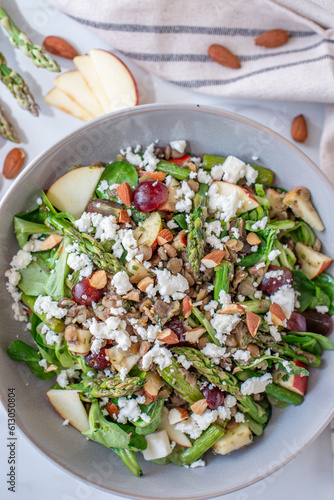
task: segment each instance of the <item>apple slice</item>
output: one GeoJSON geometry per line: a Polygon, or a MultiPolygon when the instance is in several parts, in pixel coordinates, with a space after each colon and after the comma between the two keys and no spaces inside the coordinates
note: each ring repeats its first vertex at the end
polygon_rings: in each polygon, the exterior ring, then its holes
{"type": "Polygon", "coordinates": [[[281,212],[287,209],[287,205],[282,201],[283,199],[283,195],[274,189],[270,188],[269,187],[266,192],[265,196],[270,203],[270,205],[269,214],[270,218],[275,218],[276,215],[281,212]]]}
{"type": "Polygon", "coordinates": [[[46,393],[50,402],[55,409],[64,420],[69,420],[70,424],[81,432],[89,429],[88,417],[84,406],[79,397],[79,391],[73,390],[65,390],[51,389],[46,393]]]}
{"type": "Polygon", "coordinates": [[[51,203],[60,211],[66,211],[72,214],[78,220],[85,209],[93,194],[96,186],[104,169],[103,167],[97,167],[87,166],[75,169],[68,172],[53,183],[47,192],[47,196],[51,203]]]}
{"type": "Polygon", "coordinates": [[[103,115],[104,111],[99,102],[88,86],[81,73],[77,70],[74,70],[67,72],[60,75],[54,79],[54,83],[55,87],[61,90],[83,107],[86,109],[95,117],[103,115]]]}
{"type": "MultiPolygon", "coordinates": [[[[304,396],[306,392],[308,381],[309,376],[303,376],[303,377],[296,375],[288,374],[282,370],[273,370],[273,382],[285,388],[302,396],[304,396]]],[[[293,361],[294,365],[305,368],[307,367],[304,363],[297,361],[293,361]]]]}
{"type": "Polygon", "coordinates": [[[137,87],[131,73],[122,61],[110,52],[98,49],[92,49],[89,53],[93,61],[97,74],[98,74],[110,103],[111,111],[113,111],[137,105],[138,103],[138,98],[137,87]]]}
{"type": "Polygon", "coordinates": [[[79,70],[90,89],[98,100],[105,113],[112,111],[109,100],[103,86],[100,78],[95,69],[95,66],[92,59],[89,55],[82,55],[74,57],[73,61],[78,70],[79,70]]]}
{"type": "Polygon", "coordinates": [[[157,212],[153,212],[143,223],[142,225],[136,228],[134,232],[134,236],[137,240],[139,245],[146,245],[152,248],[153,253],[157,246],[157,238],[162,228],[162,223],[160,214],[157,212]]]}
{"type": "Polygon", "coordinates": [[[324,254],[321,253],[314,250],[310,247],[303,243],[298,242],[295,246],[295,251],[296,253],[303,272],[304,272],[309,279],[313,279],[325,270],[333,261],[333,259],[324,254]]]}
{"type": "Polygon", "coordinates": [[[143,451],[143,455],[145,460],[154,460],[166,457],[171,453],[172,449],[168,435],[165,430],[160,430],[145,436],[147,443],[147,448],[143,451]]]}
{"type": "Polygon", "coordinates": [[[171,178],[169,183],[167,187],[168,191],[167,198],[166,202],[160,206],[159,205],[159,210],[162,211],[171,212],[175,212],[175,208],[177,201],[177,197],[176,193],[180,186],[180,184],[175,178],[171,178]]]}
{"type": "Polygon", "coordinates": [[[192,447],[192,444],[188,437],[182,432],[180,430],[176,430],[174,425],[169,424],[169,410],[164,406],[163,410],[161,422],[158,427],[158,429],[166,431],[170,440],[174,442],[179,445],[187,448],[192,447]]]}
{"type": "Polygon", "coordinates": [[[223,181],[217,181],[213,183],[218,186],[218,194],[226,197],[232,195],[237,190],[239,200],[241,201],[240,207],[237,208],[236,214],[238,215],[244,212],[249,211],[258,207],[259,207],[259,203],[255,198],[249,191],[238,185],[223,181]]]}
{"type": "Polygon", "coordinates": [[[125,265],[127,269],[131,274],[130,279],[130,283],[135,284],[139,283],[141,280],[150,275],[149,270],[141,263],[136,259],[133,259],[125,265]]]}
{"type": "Polygon", "coordinates": [[[226,433],[215,443],[213,447],[214,451],[218,454],[225,455],[242,448],[252,443],[252,433],[248,426],[244,424],[239,424],[238,426],[232,429],[226,431],[226,433]]]}
{"type": "Polygon", "coordinates": [[[302,218],[306,222],[314,229],[318,231],[322,231],[325,229],[323,224],[311,200],[310,192],[307,188],[298,186],[287,193],[284,198],[283,202],[288,205],[296,216],[302,218]]]}
{"type": "Polygon", "coordinates": [[[65,93],[61,90],[57,88],[53,88],[45,97],[44,99],[46,103],[63,111],[71,115],[84,121],[88,121],[94,119],[93,115],[65,93]]]}

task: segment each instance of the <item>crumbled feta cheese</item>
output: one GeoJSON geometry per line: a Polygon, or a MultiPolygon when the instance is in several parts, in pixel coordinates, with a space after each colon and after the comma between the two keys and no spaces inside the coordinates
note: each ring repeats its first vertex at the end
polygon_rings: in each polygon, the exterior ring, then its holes
{"type": "Polygon", "coordinates": [[[66,316],[67,312],[67,309],[58,307],[58,303],[52,300],[51,296],[45,296],[39,295],[36,300],[34,306],[34,311],[38,314],[46,314],[47,319],[55,318],[60,319],[66,316]]]}
{"type": "Polygon", "coordinates": [[[24,250],[19,250],[18,252],[13,258],[10,264],[11,267],[15,269],[23,269],[27,267],[30,263],[32,261],[32,257],[31,253],[24,250]]]}
{"type": "Polygon", "coordinates": [[[256,290],[254,293],[254,298],[257,299],[261,299],[262,297],[262,291],[260,290],[256,290]]]}
{"type": "Polygon", "coordinates": [[[201,459],[197,460],[198,461],[192,463],[189,467],[191,468],[195,468],[202,467],[206,466],[206,462],[204,460],[201,459]]]}
{"type": "Polygon", "coordinates": [[[6,271],[5,276],[8,280],[8,283],[14,287],[16,287],[21,279],[21,276],[19,272],[14,269],[10,269],[6,271]]]}
{"type": "Polygon", "coordinates": [[[192,362],[188,361],[184,355],[181,355],[177,357],[177,360],[179,364],[180,364],[187,370],[192,366],[192,362]]]}
{"type": "Polygon", "coordinates": [[[264,277],[264,278],[268,279],[272,278],[275,279],[281,277],[284,273],[285,272],[281,269],[277,269],[279,270],[275,270],[267,271],[264,277]]]}
{"type": "Polygon", "coordinates": [[[257,394],[261,393],[265,391],[266,386],[272,383],[272,376],[270,373],[266,373],[260,377],[251,377],[241,384],[241,393],[244,395],[257,394]]]}
{"type": "Polygon", "coordinates": [[[272,261],[276,259],[277,256],[281,254],[282,253],[278,250],[272,250],[268,255],[268,260],[272,261]]]}
{"type": "Polygon", "coordinates": [[[316,306],[316,311],[322,314],[328,313],[329,310],[327,306],[323,305],[316,306]]]}
{"type": "Polygon", "coordinates": [[[48,366],[47,361],[45,359],[41,359],[38,364],[46,370],[48,366]]]}
{"type": "Polygon", "coordinates": [[[167,222],[167,227],[172,230],[172,229],[176,229],[180,226],[172,219],[171,220],[167,222]]]}
{"type": "Polygon", "coordinates": [[[252,230],[256,230],[260,229],[261,230],[265,229],[266,226],[268,221],[268,217],[266,216],[265,215],[262,219],[254,223],[251,227],[252,230]]]}
{"type": "Polygon", "coordinates": [[[57,383],[58,383],[60,387],[64,388],[68,385],[69,381],[68,379],[71,378],[77,378],[79,375],[79,371],[75,371],[75,370],[70,368],[70,369],[61,370],[59,374],[57,376],[57,383]]]}
{"type": "MultiPolygon", "coordinates": [[[[84,278],[90,276],[93,271],[93,264],[89,258],[86,254],[82,253],[73,252],[68,254],[67,263],[70,268],[75,271],[80,271],[80,278],[84,278]]],[[[68,246],[66,250],[68,252],[68,246]]]]}
{"type": "Polygon", "coordinates": [[[232,356],[236,361],[241,363],[242,364],[246,364],[249,360],[251,356],[250,352],[246,350],[244,350],[238,349],[232,356]]]}
{"type": "Polygon", "coordinates": [[[182,154],[183,153],[185,152],[186,146],[186,141],[184,140],[173,140],[175,141],[171,141],[170,144],[171,148],[182,154]]]}
{"type": "Polygon", "coordinates": [[[222,231],[221,223],[218,219],[208,223],[207,222],[205,223],[206,233],[206,243],[212,246],[213,248],[223,250],[224,246],[220,238],[220,235],[222,231]]]}
{"type": "Polygon", "coordinates": [[[224,170],[223,165],[219,164],[214,166],[213,166],[210,172],[212,179],[216,181],[220,181],[222,179],[224,172],[224,170]]]}
{"type": "Polygon", "coordinates": [[[156,170],[156,167],[160,160],[154,155],[155,143],[151,143],[146,149],[143,155],[143,159],[139,166],[144,168],[147,172],[152,172],[156,170]]]}
{"type": "Polygon", "coordinates": [[[213,316],[218,306],[219,305],[217,301],[213,300],[212,299],[209,303],[204,306],[204,310],[210,312],[211,316],[213,316]]]}
{"type": "Polygon", "coordinates": [[[210,187],[208,193],[209,197],[208,206],[208,210],[210,214],[215,214],[222,220],[226,222],[235,216],[237,211],[242,205],[242,201],[239,199],[237,190],[233,191],[230,195],[224,196],[219,193],[219,183],[213,183],[210,187]]]}
{"type": "Polygon", "coordinates": [[[219,364],[220,360],[221,357],[225,357],[226,355],[226,349],[227,348],[218,346],[212,343],[209,343],[205,345],[205,346],[201,351],[203,354],[210,358],[215,364],[219,364]]]}
{"type": "Polygon", "coordinates": [[[143,339],[141,340],[147,340],[151,342],[155,341],[158,336],[161,332],[161,328],[157,325],[148,325],[144,327],[143,326],[139,326],[136,324],[132,325],[137,334],[143,339]]]}
{"type": "Polygon", "coordinates": [[[116,258],[120,258],[125,250],[127,252],[126,257],[127,262],[130,262],[133,258],[137,256],[139,252],[138,247],[138,243],[134,236],[134,231],[131,229],[119,229],[116,236],[116,241],[112,249],[113,254],[116,258]]]}
{"type": "Polygon", "coordinates": [[[176,190],[176,198],[177,202],[175,206],[176,211],[189,213],[192,209],[192,200],[195,195],[195,193],[189,186],[187,182],[188,181],[182,181],[180,188],[176,190]]]}
{"type": "Polygon", "coordinates": [[[117,421],[124,424],[126,423],[128,419],[134,422],[140,418],[141,411],[137,401],[134,399],[127,399],[126,397],[122,397],[118,399],[118,405],[120,410],[117,416],[117,421]]]}
{"type": "Polygon", "coordinates": [[[257,252],[258,249],[258,245],[254,245],[250,247],[251,252],[257,252]]]}
{"type": "Polygon", "coordinates": [[[106,194],[104,193],[109,189],[109,185],[107,180],[102,180],[99,184],[99,190],[102,194],[106,194]]]}
{"type": "Polygon", "coordinates": [[[211,321],[211,325],[215,328],[216,332],[216,338],[222,343],[224,340],[223,334],[230,334],[235,327],[240,321],[240,315],[236,314],[231,315],[227,314],[220,314],[216,313],[211,321]]]}
{"type": "Polygon", "coordinates": [[[92,353],[98,353],[101,347],[101,340],[107,339],[109,340],[113,340],[116,342],[120,349],[125,350],[129,349],[131,345],[131,341],[128,333],[126,330],[126,322],[125,320],[115,316],[111,316],[104,322],[97,322],[96,318],[93,318],[90,320],[89,329],[93,336],[94,335],[95,339],[92,344],[91,349],[92,353]]]}
{"type": "Polygon", "coordinates": [[[265,262],[258,262],[260,263],[256,264],[255,268],[258,270],[264,267],[266,267],[266,266],[265,262]]]}
{"type": "Polygon", "coordinates": [[[43,201],[41,197],[37,198],[36,202],[38,205],[42,205],[43,203],[43,201]]]}
{"type": "Polygon", "coordinates": [[[245,420],[244,414],[240,412],[237,412],[234,416],[235,422],[239,423],[243,423],[245,420]]]}
{"type": "Polygon", "coordinates": [[[209,411],[211,410],[207,410],[201,415],[197,415],[194,413],[187,419],[180,422],[175,425],[175,429],[185,433],[189,435],[193,439],[197,439],[202,433],[205,430],[218,418],[219,414],[217,410],[209,411]]]}
{"type": "Polygon", "coordinates": [[[157,343],[142,357],[142,366],[143,370],[147,370],[153,362],[159,365],[161,370],[169,366],[172,362],[172,354],[166,347],[160,347],[157,343]]]}
{"type": "Polygon", "coordinates": [[[274,325],[269,325],[269,331],[272,336],[276,342],[279,342],[281,340],[281,336],[279,332],[277,327],[274,325]]]}
{"type": "Polygon", "coordinates": [[[258,176],[258,171],[254,169],[251,165],[247,164],[246,167],[246,173],[245,173],[247,185],[251,185],[251,184],[255,183],[256,180],[258,176]]]}
{"type": "Polygon", "coordinates": [[[128,274],[124,271],[120,271],[113,276],[111,283],[116,289],[116,293],[119,295],[126,295],[129,291],[133,289],[133,285],[130,282],[128,274]]]}
{"type": "Polygon", "coordinates": [[[237,403],[237,401],[235,397],[229,394],[228,393],[224,399],[224,406],[228,407],[226,408],[231,408],[235,406],[237,403]]]}
{"type": "Polygon", "coordinates": [[[290,284],[286,284],[282,286],[272,295],[270,297],[271,302],[279,305],[282,309],[287,319],[289,319],[294,309],[295,305],[295,296],[293,288],[290,284]]]}
{"type": "Polygon", "coordinates": [[[185,294],[184,292],[189,288],[189,284],[186,278],[179,273],[174,275],[166,269],[160,270],[155,271],[157,279],[157,282],[156,286],[151,285],[147,287],[146,292],[149,297],[154,297],[157,292],[161,295],[166,302],[170,302],[170,297],[174,300],[179,300],[183,298],[185,294]]]}
{"type": "Polygon", "coordinates": [[[223,180],[231,183],[236,184],[239,180],[245,176],[246,168],[246,164],[241,160],[234,156],[228,156],[223,164],[224,174],[223,180]]]}
{"type": "Polygon", "coordinates": [[[40,247],[43,241],[35,238],[30,238],[32,239],[28,240],[22,248],[23,251],[28,252],[36,252],[40,251],[40,247]]]}
{"type": "Polygon", "coordinates": [[[223,308],[232,302],[230,294],[229,294],[223,290],[222,289],[219,293],[219,298],[218,300],[222,307],[223,308]]]}
{"type": "Polygon", "coordinates": [[[199,183],[202,183],[207,185],[211,185],[212,183],[212,178],[205,170],[201,169],[199,169],[197,173],[197,179],[199,183]]]}
{"type": "Polygon", "coordinates": [[[233,235],[235,239],[239,239],[240,237],[240,233],[238,228],[236,227],[232,227],[231,229],[232,235],[233,235]]]}

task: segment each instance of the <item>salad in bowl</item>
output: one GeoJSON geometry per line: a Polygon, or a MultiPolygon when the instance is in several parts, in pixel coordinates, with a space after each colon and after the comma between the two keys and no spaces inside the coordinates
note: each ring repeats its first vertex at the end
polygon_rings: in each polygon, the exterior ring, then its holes
{"type": "Polygon", "coordinates": [[[274,187],[274,172],[267,168],[247,164],[234,156],[223,157],[206,154],[193,157],[185,140],[174,140],[170,144],[129,147],[122,150],[112,163],[72,167],[38,198],[32,211],[14,216],[14,228],[20,250],[13,257],[6,275],[8,291],[12,294],[14,318],[26,323],[36,346],[16,339],[8,347],[8,355],[16,361],[25,362],[39,379],[55,379],[46,396],[65,422],[76,428],[86,437],[111,449],[137,477],[143,473],[135,455],[142,452],[144,459],[163,465],[170,463],[193,468],[205,465],[204,455],[210,448],[215,454],[226,455],[256,442],[270,420],[273,406],[282,408],[303,403],[311,367],[320,367],[322,350],[333,350],[334,346],[326,336],[331,330],[331,316],[334,312],[334,279],[324,272],[333,259],[321,252],[321,243],[316,234],[325,228],[312,202],[309,190],[300,185],[288,192],[282,187],[274,187]]]}

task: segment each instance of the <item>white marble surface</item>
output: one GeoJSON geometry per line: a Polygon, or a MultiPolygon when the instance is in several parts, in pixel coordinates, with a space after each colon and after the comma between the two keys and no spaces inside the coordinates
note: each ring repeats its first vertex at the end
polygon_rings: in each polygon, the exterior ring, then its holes
{"type": "MultiPolygon", "coordinates": [[[[320,104],[226,99],[198,94],[161,81],[129,62],[139,88],[140,104],[159,102],[179,102],[204,104],[219,107],[246,116],[267,126],[288,138],[291,119],[302,112],[309,121],[309,139],[300,148],[317,163],[319,158],[319,144],[323,123],[324,107],[320,104]]],[[[80,482],[50,462],[34,448],[21,432],[17,431],[17,481],[15,494],[7,490],[8,454],[7,439],[7,417],[2,405],[0,411],[0,498],[6,500],[14,496],[16,500],[45,500],[108,500],[120,498],[98,490],[80,482]]],[[[243,490],[224,496],[225,500],[272,500],[300,498],[312,500],[318,495],[324,500],[334,499],[332,452],[330,441],[330,431],[328,427],[316,440],[293,461],[268,478],[243,490]]],[[[41,107],[41,114],[39,119],[20,109],[5,88],[1,86],[1,103],[17,128],[22,139],[22,147],[26,152],[29,161],[64,136],[83,124],[78,120],[45,105],[42,98],[51,87],[54,75],[44,70],[35,68],[23,55],[4,42],[2,37],[1,49],[5,54],[10,65],[21,72],[29,84],[41,107]]],[[[84,28],[47,5],[43,0],[8,0],[3,2],[35,41],[41,43],[44,37],[51,34],[61,36],[71,41],[82,54],[92,48],[109,48],[106,44],[84,28]]],[[[0,137],[0,164],[4,159],[6,154],[14,146],[0,137]]],[[[4,195],[11,182],[0,178],[0,196],[4,195]]],[[[72,69],[72,62],[60,60],[63,70],[72,69]]]]}

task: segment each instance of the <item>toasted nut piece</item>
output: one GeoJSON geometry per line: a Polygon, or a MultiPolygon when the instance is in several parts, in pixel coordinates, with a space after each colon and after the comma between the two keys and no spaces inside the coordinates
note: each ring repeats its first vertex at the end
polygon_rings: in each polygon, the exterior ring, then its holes
{"type": "Polygon", "coordinates": [[[193,412],[198,415],[202,415],[208,406],[208,404],[205,398],[200,400],[199,400],[192,404],[190,407],[193,412]]]}
{"type": "Polygon", "coordinates": [[[236,304],[232,303],[227,305],[221,310],[217,313],[220,314],[243,314],[245,311],[245,307],[240,304],[236,304]]]}
{"type": "Polygon", "coordinates": [[[138,342],[136,343],[132,343],[130,347],[130,351],[132,355],[138,354],[140,347],[139,343],[138,342]]]}
{"type": "Polygon", "coordinates": [[[190,170],[194,172],[197,172],[198,167],[192,162],[190,160],[185,166],[190,170]]]}
{"type": "Polygon", "coordinates": [[[284,321],[285,321],[286,317],[284,312],[279,304],[275,303],[271,303],[273,304],[271,305],[269,311],[271,314],[271,319],[274,325],[277,326],[281,325],[284,321]]]}
{"type": "Polygon", "coordinates": [[[128,183],[124,182],[117,187],[117,195],[124,205],[129,206],[131,205],[133,193],[131,187],[128,183]]]}
{"type": "Polygon", "coordinates": [[[262,241],[257,235],[256,233],[250,232],[252,233],[248,233],[247,238],[246,238],[249,245],[253,246],[255,245],[259,245],[262,241]]]}
{"type": "Polygon", "coordinates": [[[250,311],[249,311],[247,312],[246,313],[246,322],[249,332],[253,338],[256,334],[261,320],[259,316],[258,316],[254,313],[250,311]]]}
{"type": "Polygon", "coordinates": [[[178,251],[185,251],[187,247],[187,231],[185,230],[181,230],[174,239],[173,242],[173,247],[178,251]]]}
{"type": "Polygon", "coordinates": [[[208,254],[204,257],[201,259],[201,263],[207,268],[213,268],[217,266],[225,256],[225,251],[223,250],[214,250],[214,251],[208,254]]]}
{"type": "Polygon", "coordinates": [[[251,343],[247,346],[246,350],[250,352],[251,356],[254,358],[256,358],[260,356],[260,351],[257,345],[251,343]]]}
{"type": "Polygon", "coordinates": [[[182,305],[182,314],[184,318],[188,318],[191,315],[192,311],[192,302],[190,298],[191,297],[186,296],[183,298],[182,305]]]}
{"type": "Polygon", "coordinates": [[[139,174],[153,180],[162,181],[160,182],[164,181],[167,174],[163,172],[151,172],[143,171],[139,170],[139,174]]]}
{"type": "Polygon", "coordinates": [[[150,348],[151,347],[150,342],[146,341],[142,342],[141,342],[139,351],[139,355],[142,357],[147,353],[150,348]]]}
{"type": "Polygon", "coordinates": [[[107,276],[106,271],[102,270],[99,270],[94,273],[89,280],[89,284],[94,288],[99,289],[101,289],[105,287],[107,283],[107,276]]]}
{"type": "Polygon", "coordinates": [[[108,401],[106,405],[106,409],[111,417],[116,416],[119,414],[119,410],[118,406],[110,401],[108,401]]]}
{"type": "Polygon", "coordinates": [[[129,223],[130,221],[130,217],[127,211],[128,210],[123,209],[120,211],[119,218],[119,223],[129,223]]]}
{"type": "Polygon", "coordinates": [[[171,329],[167,328],[160,333],[158,337],[157,337],[159,341],[172,345],[180,343],[179,342],[179,340],[177,336],[171,329]]]}
{"type": "Polygon", "coordinates": [[[157,400],[160,388],[164,386],[164,382],[160,376],[156,373],[151,371],[148,371],[145,377],[146,381],[143,388],[145,393],[151,400],[155,401],[157,400]]]}
{"type": "Polygon", "coordinates": [[[308,132],[307,125],[305,118],[302,114],[300,114],[294,118],[291,124],[291,136],[294,141],[302,143],[307,139],[308,132]]]}
{"type": "Polygon", "coordinates": [[[211,342],[209,338],[207,337],[201,337],[198,341],[197,345],[199,350],[202,350],[207,344],[211,342]]]}
{"type": "Polygon", "coordinates": [[[225,243],[225,245],[227,248],[236,252],[238,252],[242,250],[244,245],[243,244],[241,241],[235,239],[231,239],[225,243]]]}
{"type": "Polygon", "coordinates": [[[135,302],[139,302],[140,298],[140,295],[138,290],[133,290],[128,293],[128,294],[123,297],[126,300],[130,300],[135,302]]]}
{"type": "Polygon", "coordinates": [[[144,277],[137,285],[138,289],[142,291],[143,292],[145,292],[147,287],[152,284],[154,284],[154,279],[150,277],[144,277]]]}
{"type": "Polygon", "coordinates": [[[46,373],[50,373],[49,372],[57,370],[59,368],[56,365],[52,364],[50,364],[45,370],[46,373]]]}
{"type": "Polygon", "coordinates": [[[168,420],[171,426],[172,425],[173,425],[180,422],[190,417],[187,411],[182,407],[175,407],[170,410],[168,416],[168,420]]]}
{"type": "Polygon", "coordinates": [[[254,41],[255,45],[260,46],[267,48],[276,48],[286,44],[289,38],[289,33],[282,29],[273,29],[264,32],[257,36],[254,41]]]}
{"type": "Polygon", "coordinates": [[[157,241],[159,245],[163,245],[173,240],[173,235],[169,229],[162,229],[164,230],[160,231],[157,237],[157,241]]]}
{"type": "Polygon", "coordinates": [[[171,244],[167,243],[166,242],[163,246],[164,251],[167,253],[168,257],[172,258],[176,257],[177,253],[177,251],[171,244]]]}
{"type": "Polygon", "coordinates": [[[63,237],[57,233],[55,233],[50,235],[41,243],[40,248],[41,251],[48,250],[49,250],[58,246],[63,239],[63,237]]]}
{"type": "Polygon", "coordinates": [[[2,171],[3,177],[8,179],[12,179],[16,177],[22,169],[26,156],[24,151],[20,148],[14,148],[8,153],[5,159],[3,167],[3,173],[2,171]]]}
{"type": "Polygon", "coordinates": [[[196,343],[201,336],[206,332],[206,329],[203,327],[199,327],[186,331],[185,336],[186,343],[187,342],[192,343],[196,343]]]}
{"type": "Polygon", "coordinates": [[[68,59],[72,59],[78,55],[77,50],[68,42],[62,38],[55,36],[49,36],[44,39],[43,44],[44,49],[49,52],[55,55],[68,59]]]}

